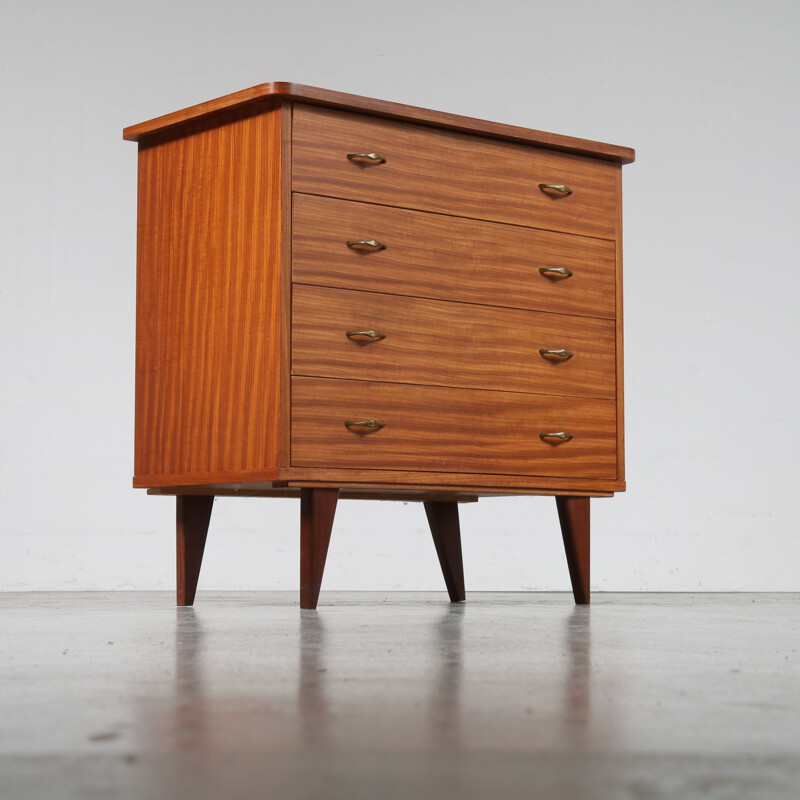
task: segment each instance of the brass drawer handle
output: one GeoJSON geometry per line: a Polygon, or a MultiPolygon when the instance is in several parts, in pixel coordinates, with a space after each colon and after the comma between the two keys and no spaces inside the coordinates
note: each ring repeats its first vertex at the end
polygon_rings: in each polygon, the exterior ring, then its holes
{"type": "Polygon", "coordinates": [[[573,271],[563,266],[561,267],[543,267],[539,269],[540,274],[549,278],[566,279],[573,276],[573,271]]]}
{"type": "Polygon", "coordinates": [[[561,196],[568,196],[573,194],[573,190],[564,185],[560,185],[540,183],[539,186],[540,190],[545,193],[554,192],[561,196]]]}
{"type": "Polygon", "coordinates": [[[540,347],[539,352],[543,358],[552,359],[563,361],[567,361],[573,357],[574,353],[565,349],[550,350],[540,347]]]}
{"type": "Polygon", "coordinates": [[[386,163],[387,159],[373,152],[367,153],[347,153],[347,160],[359,162],[362,161],[372,164],[378,165],[386,163]]]}
{"type": "Polygon", "coordinates": [[[387,245],[374,239],[367,240],[350,240],[346,241],[346,246],[351,249],[356,250],[363,250],[369,252],[381,251],[387,249],[387,245]]]}
{"type": "Polygon", "coordinates": [[[542,440],[552,444],[558,444],[570,440],[574,438],[573,434],[566,432],[546,432],[538,434],[542,440]]]}
{"type": "Polygon", "coordinates": [[[345,421],[344,425],[349,428],[363,428],[371,430],[377,430],[385,427],[385,423],[372,419],[359,421],[345,421]]]}
{"type": "Polygon", "coordinates": [[[364,330],[362,331],[347,331],[346,336],[351,339],[356,339],[365,338],[371,341],[378,341],[387,338],[386,334],[372,330],[364,330]]]}

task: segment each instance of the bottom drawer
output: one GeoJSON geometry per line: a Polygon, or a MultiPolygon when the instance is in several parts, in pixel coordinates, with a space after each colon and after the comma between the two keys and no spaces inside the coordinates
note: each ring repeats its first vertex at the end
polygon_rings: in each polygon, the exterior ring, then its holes
{"type": "Polygon", "coordinates": [[[616,401],[502,392],[298,377],[292,379],[291,464],[296,467],[362,468],[611,479],[617,479],[616,401]],[[572,438],[542,440],[541,433],[568,433],[572,438]],[[345,424],[371,421],[384,425],[371,427],[345,424]]]}

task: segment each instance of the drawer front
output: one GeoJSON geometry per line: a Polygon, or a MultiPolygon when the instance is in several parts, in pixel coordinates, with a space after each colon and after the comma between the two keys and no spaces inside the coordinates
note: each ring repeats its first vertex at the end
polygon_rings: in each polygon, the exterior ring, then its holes
{"type": "Polygon", "coordinates": [[[564,154],[536,147],[357,114],[295,104],[293,114],[292,153],[292,187],[294,191],[489,220],[605,238],[616,238],[618,201],[617,180],[620,166],[587,157],[564,154]],[[347,159],[348,154],[373,153],[387,160],[383,164],[347,159]],[[539,184],[568,187],[573,194],[560,194],[555,190],[541,190],[539,184]]]}
{"type": "Polygon", "coordinates": [[[596,399],[562,398],[498,392],[296,377],[292,379],[291,466],[306,467],[389,469],[457,473],[472,473],[617,479],[615,401],[596,399]],[[554,445],[541,439],[540,433],[571,433],[574,438],[554,445]],[[347,427],[344,422],[365,422],[371,420],[385,424],[383,428],[347,427]]]}
{"type": "Polygon", "coordinates": [[[298,375],[560,395],[611,398],[615,397],[615,326],[613,321],[362,292],[294,285],[292,303],[292,373],[298,375]]]}
{"type": "Polygon", "coordinates": [[[295,282],[406,295],[608,318],[615,316],[615,243],[605,240],[315,196],[295,194],[293,200],[292,274],[295,282]],[[385,249],[355,245],[348,247],[346,242],[373,241],[385,245],[385,249]]]}

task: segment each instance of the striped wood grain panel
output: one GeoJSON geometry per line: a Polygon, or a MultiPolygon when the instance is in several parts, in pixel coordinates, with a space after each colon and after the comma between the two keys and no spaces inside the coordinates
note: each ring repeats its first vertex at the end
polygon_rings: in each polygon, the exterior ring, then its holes
{"type": "Polygon", "coordinates": [[[368,204],[300,194],[293,195],[293,278],[296,282],[364,290],[378,290],[385,293],[461,301],[612,319],[615,314],[615,245],[611,241],[368,204]],[[387,250],[367,252],[347,248],[346,240],[375,239],[387,245],[387,250]],[[564,266],[575,273],[567,279],[546,278],[538,268],[564,266]]]}
{"type": "Polygon", "coordinates": [[[616,169],[617,194],[619,198],[617,220],[616,251],[616,289],[615,293],[616,303],[615,321],[616,327],[616,360],[617,396],[618,454],[618,473],[620,480],[625,480],[625,437],[624,414],[624,370],[623,363],[624,359],[623,336],[624,331],[623,320],[623,281],[622,216],[622,169],[619,165],[616,169]]]}
{"type": "Polygon", "coordinates": [[[613,239],[616,231],[617,202],[615,165],[587,157],[566,155],[538,148],[361,115],[295,104],[293,116],[293,189],[300,192],[443,213],[613,239]],[[346,154],[374,152],[387,159],[387,164],[367,165],[348,160],[346,154]],[[574,190],[572,196],[554,197],[539,190],[539,183],[565,185],[574,190]]]}
{"type": "Polygon", "coordinates": [[[280,278],[281,183],[280,160],[280,109],[262,109],[262,114],[244,109],[223,120],[204,120],[182,129],[178,137],[152,137],[140,146],[137,309],[135,485],[162,484],[169,478],[184,475],[224,475],[230,481],[237,472],[256,480],[259,471],[279,466],[280,278]]]}
{"type": "Polygon", "coordinates": [[[570,396],[615,398],[615,321],[518,310],[334,289],[295,285],[292,302],[292,373],[298,375],[459,387],[570,396]],[[540,348],[571,351],[574,357],[566,361],[545,359],[539,352],[540,348]],[[347,331],[377,330],[387,338],[372,341],[346,337],[347,331]]]}
{"type": "Polygon", "coordinates": [[[295,377],[292,381],[292,465],[296,467],[402,469],[451,473],[475,473],[616,479],[616,403],[612,400],[556,397],[473,390],[295,377]],[[344,425],[345,420],[379,420],[387,426],[379,430],[351,430],[344,425]],[[575,439],[554,446],[539,439],[539,433],[566,431],[574,434],[575,439]]]}

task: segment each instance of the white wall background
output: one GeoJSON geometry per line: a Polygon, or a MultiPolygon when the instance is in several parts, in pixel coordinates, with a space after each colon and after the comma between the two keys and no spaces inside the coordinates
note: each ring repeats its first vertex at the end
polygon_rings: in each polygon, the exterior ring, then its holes
{"type": "MultiPolygon", "coordinates": [[[[593,588],[601,590],[800,590],[798,511],[798,289],[800,285],[800,146],[800,4],[793,0],[626,0],[360,1],[47,0],[5,1],[0,36],[2,103],[0,198],[0,349],[0,586],[6,590],[172,588],[174,501],[130,489],[132,465],[136,146],[121,140],[121,127],[265,81],[286,80],[635,147],[639,160],[625,169],[627,494],[593,503],[593,588]]],[[[550,498],[487,499],[461,510],[468,589],[566,589],[568,580],[553,502],[550,498]]],[[[420,505],[340,503],[323,589],[429,589],[443,586],[420,505]]],[[[218,500],[200,588],[297,588],[298,501],[218,500]]]]}

